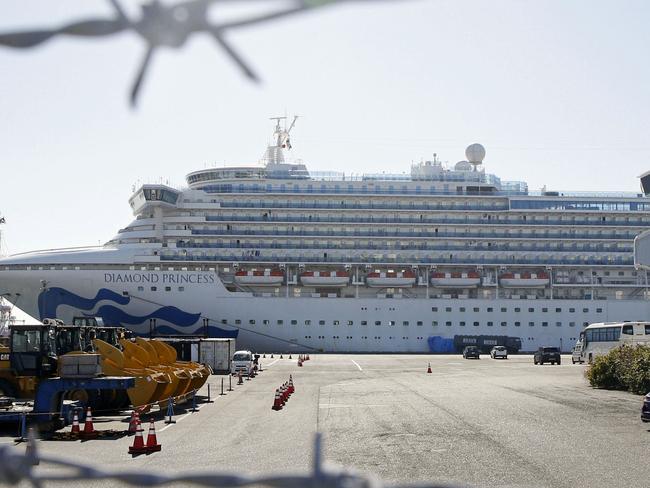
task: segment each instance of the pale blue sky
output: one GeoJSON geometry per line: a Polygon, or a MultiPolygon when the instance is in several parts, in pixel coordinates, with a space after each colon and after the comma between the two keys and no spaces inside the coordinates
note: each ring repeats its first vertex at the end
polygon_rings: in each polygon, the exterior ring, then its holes
{"type": "MultiPolygon", "coordinates": [[[[247,82],[208,36],[196,36],[180,51],[163,50],[155,57],[136,112],[130,111],[126,102],[127,92],[145,46],[133,33],[92,40],[60,38],[28,52],[0,48],[0,214],[6,215],[5,238],[10,252],[92,244],[108,240],[132,219],[127,201],[136,180],[152,181],[160,177],[181,184],[185,174],[215,162],[254,163],[262,155],[272,127],[267,117],[286,112],[301,114],[293,139],[295,152],[311,169],[353,172],[408,172],[410,163],[437,153],[451,164],[463,158],[464,147],[478,141],[488,149],[484,167],[504,179],[528,181],[530,188],[595,191],[638,191],[638,175],[648,169],[650,96],[649,29],[650,1],[399,0],[347,5],[231,33],[229,37],[264,78],[260,87],[247,82]]],[[[3,0],[0,30],[50,26],[80,18],[113,15],[105,0],[3,0]]]]}

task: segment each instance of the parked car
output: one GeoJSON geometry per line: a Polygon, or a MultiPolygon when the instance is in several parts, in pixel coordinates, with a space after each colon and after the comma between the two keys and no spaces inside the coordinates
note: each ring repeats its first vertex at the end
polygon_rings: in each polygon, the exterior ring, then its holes
{"type": "Polygon", "coordinates": [[[641,413],[641,420],[644,422],[650,422],[650,393],[649,393],[645,396],[644,401],[641,413]]]}
{"type": "Polygon", "coordinates": [[[468,346],[464,348],[463,353],[463,358],[467,359],[471,358],[480,359],[480,352],[477,346],[468,346]]]}
{"type": "Polygon", "coordinates": [[[572,364],[579,363],[583,363],[584,359],[582,355],[582,342],[578,341],[572,350],[572,364]]]}
{"type": "Polygon", "coordinates": [[[558,347],[544,346],[546,347],[540,347],[534,354],[534,364],[538,364],[543,365],[544,363],[548,363],[560,365],[561,363],[560,351],[558,347]]]}
{"type": "Polygon", "coordinates": [[[502,358],[503,359],[507,359],[508,355],[508,354],[507,350],[505,346],[494,346],[491,351],[490,355],[492,359],[502,358]]]}

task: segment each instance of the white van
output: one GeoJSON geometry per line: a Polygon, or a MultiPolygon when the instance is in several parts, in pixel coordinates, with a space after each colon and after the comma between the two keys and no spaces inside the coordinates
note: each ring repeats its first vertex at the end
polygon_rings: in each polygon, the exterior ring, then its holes
{"type": "Polygon", "coordinates": [[[235,375],[241,372],[245,376],[249,375],[252,372],[254,365],[252,352],[247,350],[239,350],[241,351],[236,351],[233,355],[231,363],[231,374],[235,375]]]}
{"type": "Polygon", "coordinates": [[[583,363],[584,359],[582,355],[583,349],[583,345],[582,343],[579,339],[572,350],[572,364],[579,363],[583,363]]]}

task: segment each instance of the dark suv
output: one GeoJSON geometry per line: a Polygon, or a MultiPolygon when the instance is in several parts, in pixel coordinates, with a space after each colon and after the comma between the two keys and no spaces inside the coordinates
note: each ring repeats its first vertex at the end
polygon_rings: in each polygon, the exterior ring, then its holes
{"type": "Polygon", "coordinates": [[[466,360],[467,359],[471,358],[480,359],[480,352],[477,346],[468,346],[464,348],[463,352],[463,356],[466,360]]]}
{"type": "Polygon", "coordinates": [[[645,396],[644,400],[643,407],[642,405],[641,419],[644,422],[650,422],[650,393],[649,393],[645,396]]]}
{"type": "Polygon", "coordinates": [[[541,347],[534,353],[534,364],[538,364],[542,365],[549,362],[552,364],[556,364],[560,365],[561,361],[559,348],[555,347],[541,347]]]}

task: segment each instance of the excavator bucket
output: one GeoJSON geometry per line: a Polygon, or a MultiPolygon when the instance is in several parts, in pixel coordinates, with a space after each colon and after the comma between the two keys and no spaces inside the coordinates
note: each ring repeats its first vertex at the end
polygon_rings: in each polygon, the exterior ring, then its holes
{"type": "Polygon", "coordinates": [[[200,389],[208,379],[212,372],[208,367],[196,362],[188,361],[177,361],[177,353],[175,349],[167,343],[153,339],[148,342],[157,350],[159,359],[165,358],[166,364],[175,365],[176,367],[183,368],[190,372],[193,378],[190,391],[200,389]]]}
{"type": "Polygon", "coordinates": [[[96,338],[93,342],[96,351],[100,354],[103,373],[110,376],[135,376],[135,386],[126,390],[131,403],[134,407],[147,409],[164,397],[165,392],[169,390],[172,382],[171,378],[165,373],[147,368],[141,363],[110,344],[96,338]]]}

